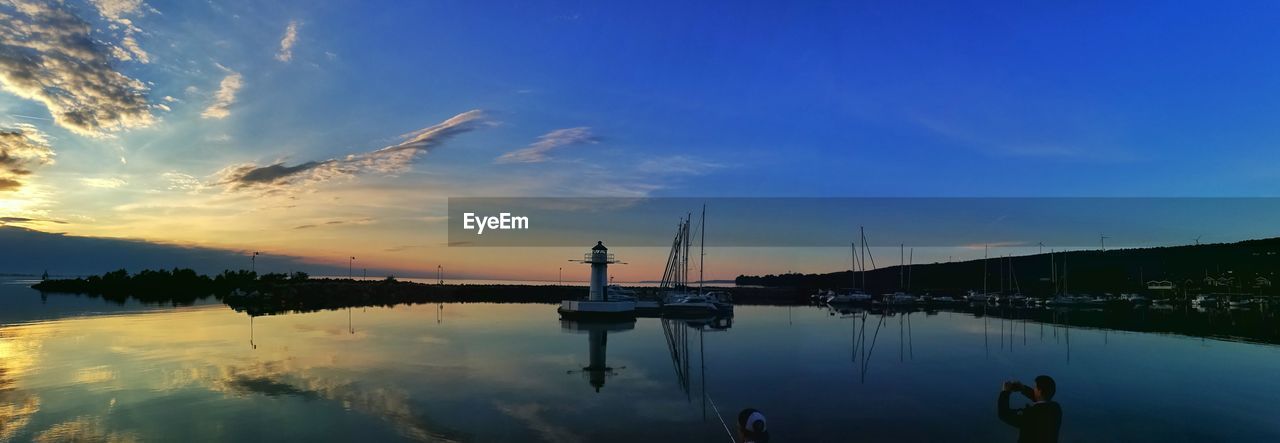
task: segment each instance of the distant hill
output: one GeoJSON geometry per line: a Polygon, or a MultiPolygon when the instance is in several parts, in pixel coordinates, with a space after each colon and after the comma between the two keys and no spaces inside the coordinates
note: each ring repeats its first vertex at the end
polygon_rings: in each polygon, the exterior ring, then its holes
{"type": "MultiPolygon", "coordinates": [[[[1276,295],[1280,287],[1272,286],[1280,269],[1280,237],[1229,243],[1145,248],[1077,251],[1041,254],[946,263],[920,264],[907,267],[912,292],[957,293],[982,288],[984,264],[987,271],[987,288],[993,292],[1001,288],[1002,270],[1006,288],[1018,287],[1025,295],[1046,295],[1055,292],[1055,284],[1051,281],[1052,263],[1057,266],[1057,291],[1064,283],[1072,293],[1127,292],[1146,291],[1148,281],[1171,281],[1179,292],[1244,292],[1276,295]]],[[[810,289],[851,287],[851,271],[821,274],[790,274],[736,277],[735,284],[773,287],[790,287],[810,289]]],[[[899,265],[866,271],[867,290],[877,293],[899,290],[899,265]]]]}

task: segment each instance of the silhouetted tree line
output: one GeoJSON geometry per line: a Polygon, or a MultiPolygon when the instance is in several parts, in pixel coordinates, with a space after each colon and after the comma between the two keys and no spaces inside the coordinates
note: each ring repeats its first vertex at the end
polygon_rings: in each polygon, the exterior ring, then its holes
{"type": "MultiPolygon", "coordinates": [[[[1276,296],[1280,280],[1271,285],[1280,266],[1280,237],[1233,243],[1126,249],[1077,251],[1039,254],[1006,258],[997,257],[959,262],[920,264],[903,268],[895,265],[866,272],[866,289],[877,293],[896,291],[908,281],[913,292],[958,293],[983,287],[983,274],[985,265],[987,288],[993,291],[1018,289],[1026,295],[1047,295],[1066,290],[1073,292],[1136,292],[1145,290],[1147,281],[1170,281],[1184,292],[1243,292],[1276,296]],[[1057,280],[1051,279],[1056,266],[1057,280]]],[[[734,280],[739,285],[798,288],[805,290],[852,287],[855,276],[860,286],[863,274],[844,271],[821,274],[792,273],[777,275],[753,276],[741,275],[734,280]]]]}
{"type": "Polygon", "coordinates": [[[122,303],[131,298],[147,303],[171,303],[175,305],[188,305],[197,300],[212,297],[220,299],[236,291],[258,291],[271,290],[279,286],[308,280],[308,275],[302,271],[293,274],[273,273],[259,275],[255,272],[243,270],[226,270],[212,277],[202,275],[191,269],[174,268],[173,270],[144,270],[131,275],[125,268],[100,275],[83,278],[52,280],[44,280],[31,287],[40,291],[91,295],[122,303]]]}
{"type": "MultiPolygon", "coordinates": [[[[84,278],[41,281],[32,287],[44,292],[83,294],[123,303],[131,298],[147,303],[169,303],[175,305],[189,305],[197,300],[214,297],[236,310],[258,315],[338,309],[350,307],[393,306],[400,304],[477,302],[496,303],[558,303],[562,300],[586,298],[589,289],[581,286],[527,285],[442,285],[400,281],[390,276],[382,280],[312,279],[305,273],[297,272],[290,275],[279,273],[257,274],[247,270],[225,271],[212,277],[201,275],[190,269],[145,270],[132,274],[123,269],[84,278]]],[[[806,301],[806,295],[790,289],[758,288],[733,288],[734,300],[741,303],[774,304],[792,304],[806,301]]],[[[641,288],[654,293],[657,288],[641,288]]]]}

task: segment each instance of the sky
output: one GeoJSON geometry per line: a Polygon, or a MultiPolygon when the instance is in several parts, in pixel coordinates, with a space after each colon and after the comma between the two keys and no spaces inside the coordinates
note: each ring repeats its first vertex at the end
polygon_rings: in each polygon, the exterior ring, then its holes
{"type": "MultiPolygon", "coordinates": [[[[649,2],[641,3],[429,1],[371,6],[366,2],[168,2],[136,0],[0,1],[0,224],[69,236],[102,237],[295,258],[328,270],[357,256],[358,266],[404,275],[433,275],[438,264],[460,276],[555,279],[559,261],[581,255],[575,248],[456,248],[447,245],[447,197],[601,196],[606,197],[1042,197],[1272,197],[1280,178],[1280,126],[1272,121],[1280,103],[1280,32],[1273,26],[1280,8],[1275,2],[1186,3],[868,2],[649,2]]],[[[844,250],[711,250],[708,272],[721,279],[744,273],[840,270],[844,250]]],[[[665,248],[641,248],[620,278],[648,279],[660,276],[665,248]]],[[[1275,233],[1239,232],[1204,239],[1224,241],[1275,233]]]]}

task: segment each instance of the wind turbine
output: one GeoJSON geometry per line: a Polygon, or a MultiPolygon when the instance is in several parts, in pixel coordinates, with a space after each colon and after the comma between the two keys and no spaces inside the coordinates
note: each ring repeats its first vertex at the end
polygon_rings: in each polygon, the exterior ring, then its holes
{"type": "Polygon", "coordinates": [[[1200,245],[1200,240],[1202,236],[1197,236],[1195,239],[1195,245],[1198,246],[1200,245]]]}
{"type": "Polygon", "coordinates": [[[1105,251],[1105,240],[1109,238],[1111,237],[1109,237],[1104,235],[1100,235],[1100,239],[1101,247],[1102,251],[1105,251]]]}

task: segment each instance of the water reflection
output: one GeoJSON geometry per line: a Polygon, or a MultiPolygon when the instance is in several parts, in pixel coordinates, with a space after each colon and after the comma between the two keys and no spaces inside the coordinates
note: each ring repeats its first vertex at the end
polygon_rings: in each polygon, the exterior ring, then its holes
{"type": "MultiPolygon", "coordinates": [[[[422,305],[362,310],[360,328],[354,328],[354,310],[250,317],[223,307],[80,317],[0,327],[0,439],[23,441],[61,436],[171,441],[204,440],[633,441],[725,441],[720,415],[751,406],[767,411],[781,441],[848,441],[851,426],[861,441],[1012,441],[1014,436],[991,415],[990,401],[1001,380],[1029,373],[1052,373],[1063,388],[1059,399],[1067,410],[1063,441],[1138,441],[1185,440],[1186,434],[1231,441],[1274,441],[1280,434],[1266,406],[1280,393],[1280,347],[1094,327],[1112,320],[1107,312],[981,309],[905,310],[738,306],[733,319],[642,320],[616,325],[558,324],[551,305],[479,304],[422,305]]],[[[1258,310],[1212,317],[1214,327],[1257,324],[1258,310]]],[[[1169,323],[1155,311],[1125,316],[1136,326],[1169,323]]]]}
{"type": "MultiPolygon", "coordinates": [[[[561,326],[563,330],[573,332],[586,332],[588,336],[588,342],[589,364],[578,372],[586,375],[589,383],[597,393],[604,387],[606,377],[614,375],[615,369],[607,365],[607,352],[608,334],[612,332],[619,333],[634,329],[636,320],[633,318],[629,319],[613,321],[583,321],[561,320],[561,326]]],[[[568,371],[572,373],[576,371],[568,371]]]]}

